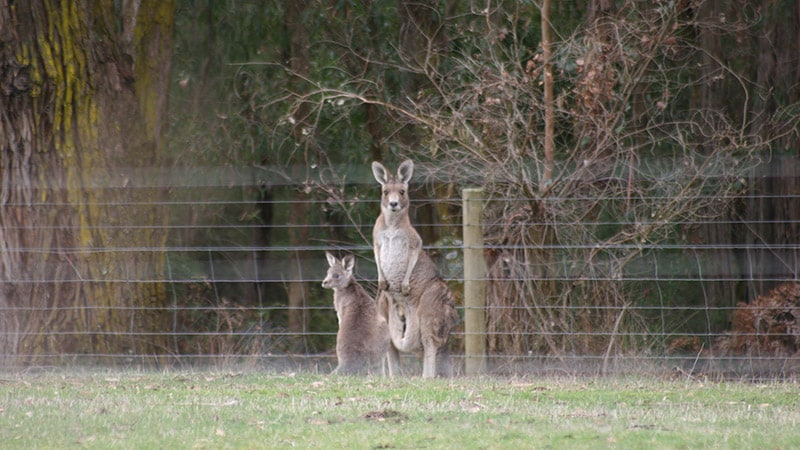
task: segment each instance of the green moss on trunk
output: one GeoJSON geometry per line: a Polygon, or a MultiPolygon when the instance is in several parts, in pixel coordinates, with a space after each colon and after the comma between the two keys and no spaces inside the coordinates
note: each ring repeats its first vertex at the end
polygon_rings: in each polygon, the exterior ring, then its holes
{"type": "Polygon", "coordinates": [[[10,20],[17,38],[0,44],[0,59],[26,69],[30,80],[28,91],[15,94],[14,100],[0,99],[13,110],[9,116],[17,133],[0,137],[3,170],[14,177],[2,186],[0,212],[7,220],[0,221],[4,238],[0,250],[8,250],[1,264],[11,283],[8,302],[21,309],[16,320],[18,342],[5,341],[5,351],[37,360],[37,355],[70,354],[152,354],[163,352],[164,344],[157,338],[143,340],[129,332],[155,333],[165,331],[157,308],[166,305],[166,291],[163,283],[165,233],[162,227],[146,227],[163,224],[165,214],[156,203],[165,192],[136,185],[143,178],[125,174],[134,170],[138,176],[159,163],[169,63],[173,2],[143,1],[137,10],[123,11],[134,16],[120,20],[133,26],[136,43],[133,54],[124,34],[103,27],[121,19],[113,2],[34,0],[13,6],[10,20]],[[26,248],[42,248],[38,253],[25,252],[26,248]]]}

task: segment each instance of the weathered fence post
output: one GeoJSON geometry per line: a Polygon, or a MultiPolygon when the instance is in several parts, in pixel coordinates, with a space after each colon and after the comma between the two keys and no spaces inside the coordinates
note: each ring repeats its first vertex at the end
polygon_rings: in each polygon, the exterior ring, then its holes
{"type": "Polygon", "coordinates": [[[483,373],[486,368],[486,335],[485,302],[486,288],[485,284],[486,270],[486,265],[484,257],[481,220],[483,205],[483,190],[479,188],[467,188],[463,190],[462,198],[464,262],[465,347],[465,370],[467,375],[474,375],[483,373]]]}

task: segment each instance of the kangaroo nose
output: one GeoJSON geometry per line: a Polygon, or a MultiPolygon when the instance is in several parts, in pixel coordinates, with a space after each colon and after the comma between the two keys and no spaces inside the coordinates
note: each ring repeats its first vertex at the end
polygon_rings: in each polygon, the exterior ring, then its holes
{"type": "Polygon", "coordinates": [[[395,208],[398,206],[398,202],[397,201],[393,201],[389,203],[390,207],[394,209],[395,208]]]}

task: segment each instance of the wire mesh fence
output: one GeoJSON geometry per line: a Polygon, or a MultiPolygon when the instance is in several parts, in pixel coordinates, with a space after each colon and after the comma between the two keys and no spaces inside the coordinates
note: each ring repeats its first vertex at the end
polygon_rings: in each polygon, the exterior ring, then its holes
{"type": "MultiPolygon", "coordinates": [[[[667,224],[670,232],[659,239],[638,241],[615,238],[658,221],[587,214],[583,223],[561,222],[558,217],[531,212],[543,202],[569,202],[575,199],[487,198],[482,218],[486,324],[482,330],[467,329],[462,322],[452,334],[450,345],[457,367],[463,367],[465,335],[480,332],[487,344],[487,365],[491,373],[602,373],[670,371],[743,376],[792,374],[798,367],[800,288],[797,283],[799,218],[745,218],[727,214],[667,224]],[[752,231],[778,225],[786,233],[771,240],[752,231]],[[717,240],[707,230],[730,229],[734,240],[717,240]]],[[[159,229],[166,231],[166,240],[152,246],[119,246],[60,248],[30,246],[13,250],[28,254],[111,253],[125,258],[144,253],[162,254],[159,265],[134,271],[68,270],[69,258],[41,272],[53,275],[27,279],[4,278],[5,288],[52,283],[89,284],[153,284],[153,302],[135,303],[121,297],[97,304],[85,300],[72,302],[35,298],[3,303],[6,366],[57,364],[106,364],[140,366],[245,365],[327,371],[335,366],[336,317],[330,292],[319,286],[326,270],[324,251],[357,256],[357,277],[370,293],[376,293],[376,274],[371,243],[371,228],[378,211],[376,189],[365,181],[346,196],[297,195],[298,185],[268,184],[238,172],[172,187],[168,200],[161,202],[169,220],[111,224],[95,223],[93,227],[114,227],[124,232],[159,229]],[[102,317],[117,316],[128,325],[105,330],[102,317]],[[37,345],[86,339],[89,345],[37,345]],[[53,326],[59,316],[84,318],[53,326]],[[305,216],[292,215],[298,203],[305,216]],[[116,346],[99,344],[111,340],[122,343],[116,346]],[[142,327],[142,317],[154,318],[142,327]]],[[[412,219],[455,296],[459,314],[463,317],[464,261],[459,189],[451,189],[449,197],[436,198],[442,188],[415,191],[412,219]]],[[[759,201],[796,203],[799,194],[760,196],[759,201]]],[[[408,354],[403,362],[413,374],[420,361],[408,354]]],[[[756,198],[744,196],[733,200],[744,203],[756,198]]],[[[136,203],[116,206],[136,208],[136,203]]]]}

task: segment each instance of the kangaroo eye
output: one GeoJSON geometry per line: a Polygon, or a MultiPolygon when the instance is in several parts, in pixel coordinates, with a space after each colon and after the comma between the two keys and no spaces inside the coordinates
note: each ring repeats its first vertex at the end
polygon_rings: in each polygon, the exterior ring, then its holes
{"type": "Polygon", "coordinates": [[[383,193],[384,195],[388,195],[389,193],[389,191],[388,190],[384,190],[383,193]]]}
{"type": "Polygon", "coordinates": [[[400,196],[405,195],[405,190],[400,190],[400,195],[402,195],[400,196]]]}

